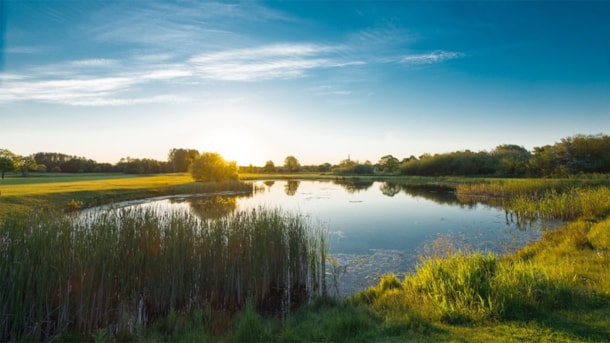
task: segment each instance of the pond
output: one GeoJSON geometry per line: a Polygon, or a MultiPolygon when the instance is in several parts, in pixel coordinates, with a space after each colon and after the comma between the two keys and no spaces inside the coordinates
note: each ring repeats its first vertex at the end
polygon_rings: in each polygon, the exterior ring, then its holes
{"type": "Polygon", "coordinates": [[[503,209],[479,202],[461,203],[448,187],[436,186],[415,186],[396,183],[346,180],[318,181],[282,180],[281,181],[255,181],[255,192],[251,195],[220,194],[204,196],[185,196],[143,200],[135,203],[125,203],[120,206],[151,207],[158,211],[189,211],[201,218],[218,218],[238,209],[252,209],[260,206],[277,207],[307,216],[313,225],[320,225],[326,228],[328,233],[329,251],[332,255],[328,268],[331,290],[339,295],[345,295],[375,284],[381,275],[392,272],[402,278],[405,273],[413,271],[420,257],[439,253],[437,246],[449,246],[459,249],[489,251],[499,254],[509,253],[539,238],[543,228],[555,227],[557,223],[539,222],[526,226],[516,224],[503,209]]]}

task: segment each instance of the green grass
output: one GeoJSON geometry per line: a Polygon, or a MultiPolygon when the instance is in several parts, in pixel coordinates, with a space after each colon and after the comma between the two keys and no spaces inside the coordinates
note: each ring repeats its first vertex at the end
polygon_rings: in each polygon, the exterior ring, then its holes
{"type": "MultiPolygon", "coordinates": [[[[610,278],[607,273],[610,262],[610,217],[606,210],[608,199],[605,186],[576,188],[571,184],[561,193],[553,188],[540,189],[538,202],[549,208],[566,209],[563,205],[551,205],[547,203],[569,201],[570,206],[577,205],[591,210],[580,210],[573,216],[580,216],[559,229],[545,232],[541,240],[518,251],[513,255],[503,257],[479,252],[465,253],[451,249],[450,242],[440,242],[434,246],[441,250],[422,260],[415,272],[400,280],[393,275],[387,275],[375,286],[342,300],[322,298],[302,308],[282,322],[250,314],[251,326],[265,332],[265,340],[285,342],[337,341],[394,342],[510,342],[521,341],[552,342],[607,342],[610,338],[610,278]],[[273,336],[269,340],[269,329],[273,336]]],[[[562,216],[561,211],[552,210],[553,216],[562,216]]],[[[261,336],[250,335],[251,340],[261,336]]]]}
{"type": "Polygon", "coordinates": [[[11,176],[0,182],[0,218],[13,214],[27,214],[32,208],[56,210],[75,210],[114,202],[174,194],[203,193],[225,191],[252,192],[252,187],[248,184],[241,182],[203,183],[193,182],[189,174],[180,173],[176,174],[165,174],[149,176],[118,174],[45,174],[41,176],[27,177],[11,176]]]}
{"type": "MultiPolygon", "coordinates": [[[[449,241],[431,245],[440,250],[421,260],[415,272],[400,280],[392,275],[384,276],[378,285],[345,299],[321,297],[297,309],[287,305],[287,298],[298,302],[302,297],[301,287],[286,287],[287,279],[308,283],[312,294],[324,295],[324,241],[316,232],[303,243],[319,253],[300,259],[299,252],[277,251],[265,234],[248,239],[244,227],[276,237],[282,237],[281,242],[304,242],[299,230],[299,215],[257,216],[257,224],[237,218],[217,221],[222,229],[208,229],[209,245],[219,247],[203,254],[204,241],[195,224],[184,220],[160,222],[147,215],[121,217],[121,230],[113,226],[114,220],[101,221],[98,230],[80,230],[57,224],[51,228],[32,220],[25,230],[21,221],[5,221],[0,237],[2,304],[12,309],[1,314],[2,334],[34,341],[51,337],[56,341],[79,340],[101,341],[126,340],[155,341],[267,341],[290,342],[330,341],[401,342],[504,342],[527,341],[552,342],[607,342],[610,338],[610,196],[607,177],[541,180],[519,179],[388,177],[383,179],[416,184],[439,184],[456,188],[457,197],[479,196],[475,201],[491,202],[526,219],[545,217],[568,220],[563,228],[545,232],[540,240],[508,256],[453,250],[449,241]],[[313,277],[281,272],[276,276],[251,270],[316,270],[313,277]],[[138,315],[142,298],[147,317],[140,325],[138,315]],[[246,241],[259,248],[242,253],[246,241]],[[290,308],[291,314],[283,319],[271,307],[283,313],[290,308]],[[284,255],[299,265],[282,262],[284,255]],[[284,227],[281,234],[271,228],[284,227]],[[246,287],[245,280],[256,280],[246,287]]],[[[86,204],[145,194],[194,191],[186,175],[171,174],[152,177],[90,176],[88,180],[56,177],[10,181],[12,185],[0,183],[0,190],[12,187],[16,194],[7,197],[17,204],[27,198],[24,208],[47,201],[62,209],[72,200],[86,204]],[[60,184],[76,184],[70,193],[60,193],[60,184]],[[27,195],[25,189],[41,186],[41,192],[27,195]]],[[[276,178],[337,179],[337,175],[287,174],[276,178]]],[[[242,175],[242,179],[268,179],[268,175],[242,175]]],[[[358,179],[379,180],[373,176],[358,179]]],[[[4,191],[0,201],[5,206],[4,191]]]]}
{"type": "Polygon", "coordinates": [[[325,259],[324,232],[311,226],[302,216],[285,213],[280,210],[261,208],[247,212],[239,211],[220,220],[198,220],[195,216],[185,213],[158,214],[150,210],[119,210],[93,214],[85,221],[59,215],[48,214],[6,219],[0,222],[0,341],[29,340],[47,340],[59,333],[93,334],[104,329],[114,336],[136,336],[143,327],[158,320],[167,320],[172,313],[191,314],[198,310],[211,312],[210,332],[225,333],[230,327],[218,318],[238,312],[250,298],[257,310],[271,316],[286,316],[291,310],[324,291],[325,259]]]}

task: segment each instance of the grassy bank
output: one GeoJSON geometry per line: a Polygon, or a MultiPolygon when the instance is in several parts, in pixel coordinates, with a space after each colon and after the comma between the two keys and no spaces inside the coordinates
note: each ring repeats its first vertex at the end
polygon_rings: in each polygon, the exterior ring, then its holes
{"type": "MultiPolygon", "coordinates": [[[[211,338],[212,341],[245,342],[513,342],[607,342],[610,337],[610,279],[606,268],[610,263],[610,217],[595,221],[577,220],[558,230],[548,233],[537,243],[527,247],[510,256],[501,257],[478,253],[467,255],[459,253],[443,258],[435,257],[422,260],[415,272],[400,280],[391,274],[383,277],[378,285],[356,294],[347,299],[317,298],[282,321],[263,316],[252,307],[246,308],[232,320],[232,331],[225,336],[211,338]]],[[[168,336],[158,325],[140,338],[144,340],[190,341],[205,329],[206,317],[193,324],[193,317],[185,316],[180,320],[173,320],[172,334],[168,336]]]]}
{"type": "Polygon", "coordinates": [[[33,176],[25,178],[12,175],[0,182],[0,219],[10,214],[26,214],[32,209],[73,210],[121,201],[167,195],[227,191],[252,192],[252,187],[247,184],[238,182],[204,183],[193,182],[189,174],[166,174],[150,176],[118,174],[45,174],[41,176],[33,176]]]}
{"type": "MultiPolygon", "coordinates": [[[[525,221],[541,217],[567,219],[565,227],[544,233],[543,238],[510,256],[442,251],[422,259],[415,272],[400,280],[389,274],[378,285],[345,299],[319,297],[324,287],[324,241],[317,230],[292,229],[306,226],[298,215],[272,212],[263,217],[253,213],[240,214],[202,230],[197,219],[157,219],[146,213],[103,219],[95,230],[73,227],[59,219],[27,222],[5,221],[0,236],[2,303],[7,308],[1,316],[2,338],[19,336],[26,339],[85,340],[104,342],[118,340],[161,341],[249,341],[308,342],[312,341],[461,342],[515,341],[568,342],[604,342],[610,340],[610,278],[607,270],[610,263],[610,192],[606,180],[576,179],[553,180],[389,177],[389,181],[412,184],[440,184],[453,187],[459,197],[474,197],[478,203],[492,200],[525,221]],[[314,300],[280,320],[287,309],[315,295],[314,300]],[[276,250],[280,246],[295,246],[288,242],[300,242],[310,250],[276,250]],[[284,260],[299,261],[298,265],[285,264],[284,260]]],[[[195,188],[182,174],[151,177],[84,180],[80,188],[68,193],[47,191],[35,194],[16,193],[9,196],[18,201],[31,197],[34,204],[47,198],[59,208],[84,191],[81,201],[104,201],[141,194],[178,193],[195,188]],[[115,183],[106,188],[97,182],[115,183]]],[[[277,178],[321,179],[318,175],[287,174],[277,178]]],[[[245,175],[244,179],[269,179],[268,175],[245,175]]],[[[335,174],[323,176],[336,181],[335,174]]]]}

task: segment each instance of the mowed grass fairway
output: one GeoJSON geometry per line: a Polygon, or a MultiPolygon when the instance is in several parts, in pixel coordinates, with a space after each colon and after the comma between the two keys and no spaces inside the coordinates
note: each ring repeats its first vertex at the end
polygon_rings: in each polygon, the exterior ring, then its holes
{"type": "Polygon", "coordinates": [[[4,180],[0,180],[0,217],[13,213],[22,213],[31,209],[42,208],[78,206],[86,206],[104,203],[165,194],[174,194],[194,184],[189,174],[184,173],[153,175],[134,175],[107,173],[101,174],[38,174],[22,177],[17,174],[8,174],[4,180]]]}
{"type": "Polygon", "coordinates": [[[102,191],[116,189],[145,189],[163,187],[188,183],[192,182],[192,178],[186,173],[151,175],[134,175],[115,173],[100,173],[98,174],[56,174],[40,175],[24,177],[13,175],[6,177],[5,180],[0,181],[0,190],[2,196],[23,196],[56,193],[76,192],[83,191],[102,191]]]}

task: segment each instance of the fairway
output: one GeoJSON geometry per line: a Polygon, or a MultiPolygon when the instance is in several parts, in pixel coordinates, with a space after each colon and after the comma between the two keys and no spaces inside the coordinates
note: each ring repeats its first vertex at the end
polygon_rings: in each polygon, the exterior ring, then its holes
{"type": "Polygon", "coordinates": [[[188,174],[182,173],[175,174],[166,174],[149,176],[118,174],[71,174],[67,175],[55,174],[47,176],[25,177],[8,177],[4,180],[0,181],[0,196],[5,197],[39,195],[57,193],[68,193],[84,191],[104,191],[116,189],[147,189],[178,185],[192,182],[192,178],[188,174]]]}

